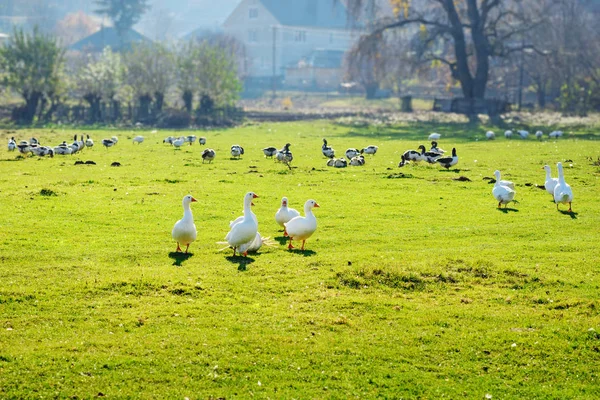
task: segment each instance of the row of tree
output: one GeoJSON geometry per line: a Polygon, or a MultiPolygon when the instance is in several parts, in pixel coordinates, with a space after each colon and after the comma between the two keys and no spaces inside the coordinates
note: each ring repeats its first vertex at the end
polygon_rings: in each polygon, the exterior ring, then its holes
{"type": "MultiPolygon", "coordinates": [[[[362,37],[347,59],[348,69],[352,77],[361,81],[367,90],[367,96],[380,85],[393,86],[410,79],[419,73],[429,81],[434,77],[449,85],[458,84],[464,98],[475,103],[484,99],[490,89],[500,91],[517,76],[517,87],[537,92],[539,106],[543,108],[547,98],[557,99],[562,111],[582,113],[591,108],[600,109],[600,34],[592,2],[584,0],[386,0],[394,8],[394,16],[373,12],[378,3],[373,0],[347,0],[349,13],[366,21],[368,34],[362,37]]],[[[522,93],[519,89],[518,103],[520,107],[522,93]]]]}
{"type": "Polygon", "coordinates": [[[128,53],[116,53],[107,48],[99,55],[68,55],[52,36],[42,34],[36,28],[30,34],[16,29],[10,42],[0,49],[0,73],[2,84],[20,94],[26,103],[13,111],[13,118],[20,123],[29,124],[36,120],[48,122],[64,104],[82,102],[89,106],[85,118],[88,122],[105,122],[122,120],[125,114],[132,122],[155,123],[161,119],[179,117],[178,125],[189,125],[194,113],[206,116],[216,108],[234,105],[242,88],[237,76],[237,66],[234,43],[226,38],[187,42],[179,46],[169,47],[159,43],[134,45],[128,53]],[[168,98],[175,109],[165,109],[168,98]],[[127,108],[128,113],[123,113],[123,106],[127,108]]]}

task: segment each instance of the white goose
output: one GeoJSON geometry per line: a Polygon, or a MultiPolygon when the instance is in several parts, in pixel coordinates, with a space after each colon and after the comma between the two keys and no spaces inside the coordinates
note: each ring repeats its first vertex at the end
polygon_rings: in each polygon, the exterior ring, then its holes
{"type": "Polygon", "coordinates": [[[133,138],[133,143],[137,143],[140,144],[144,141],[144,137],[142,136],[137,136],[133,138]]]}
{"type": "MultiPolygon", "coordinates": [[[[251,210],[252,203],[252,199],[259,197],[254,192],[248,192],[244,197],[244,215],[242,219],[231,227],[231,229],[225,238],[228,243],[233,249],[233,254],[235,257],[236,249],[240,246],[246,244],[254,240],[258,231],[258,226],[256,218],[251,210]]],[[[247,254],[247,250],[242,253],[245,257],[247,254]]]]}
{"type": "Polygon", "coordinates": [[[299,216],[292,219],[284,225],[289,236],[290,240],[288,247],[291,251],[294,247],[292,244],[292,240],[302,240],[302,245],[301,250],[304,250],[305,242],[317,229],[317,222],[316,218],[312,212],[312,209],[320,207],[315,200],[307,200],[304,206],[305,217],[299,216]]]}
{"type": "Polygon", "coordinates": [[[176,252],[182,252],[180,245],[186,245],[185,253],[187,253],[190,244],[196,240],[197,232],[190,206],[191,202],[198,202],[195,198],[190,195],[188,195],[183,198],[183,205],[184,213],[183,218],[175,223],[172,232],[172,237],[177,243],[177,247],[176,252]]]}
{"type": "Polygon", "coordinates": [[[511,138],[513,134],[512,130],[506,130],[504,133],[505,138],[509,139],[511,138]]]}
{"type": "Polygon", "coordinates": [[[554,189],[554,200],[557,206],[558,211],[558,204],[561,203],[565,204],[568,203],[569,207],[568,212],[572,212],[571,204],[573,199],[573,195],[571,187],[565,182],[563,168],[562,163],[558,161],[557,165],[558,173],[558,182],[554,189]]]}
{"type": "Polygon", "coordinates": [[[441,134],[437,133],[433,132],[435,133],[431,133],[428,137],[429,140],[439,140],[441,138],[441,134]]]}
{"type": "Polygon", "coordinates": [[[539,131],[536,131],[535,136],[538,140],[542,140],[543,136],[543,132],[541,130],[537,130],[539,131]]]}
{"type": "Polygon", "coordinates": [[[506,205],[514,199],[516,192],[508,186],[502,186],[500,176],[500,171],[496,170],[495,173],[496,178],[496,182],[492,191],[493,196],[498,202],[498,208],[501,208],[501,204],[505,204],[506,209],[506,205]]]}
{"type": "Polygon", "coordinates": [[[181,148],[185,142],[185,138],[181,137],[177,138],[172,141],[172,145],[176,148],[181,148]]]}
{"type": "Polygon", "coordinates": [[[553,196],[554,196],[554,190],[556,186],[558,183],[558,178],[552,178],[551,175],[551,167],[548,165],[544,165],[543,169],[546,171],[546,176],[544,186],[547,192],[553,196]]]}
{"type": "Polygon", "coordinates": [[[285,229],[285,223],[289,222],[292,219],[300,215],[300,213],[295,209],[288,207],[288,201],[287,197],[283,197],[281,201],[281,205],[275,215],[275,221],[282,227],[284,227],[284,236],[288,236],[288,235],[285,229]]]}
{"type": "Polygon", "coordinates": [[[487,131],[486,134],[486,138],[489,140],[494,140],[495,138],[495,133],[492,131],[487,131]]]}
{"type": "Polygon", "coordinates": [[[500,185],[503,186],[509,187],[510,189],[515,190],[515,185],[512,181],[504,180],[500,179],[500,173],[499,171],[495,171],[499,174],[496,175],[496,182],[499,182],[500,185]]]}

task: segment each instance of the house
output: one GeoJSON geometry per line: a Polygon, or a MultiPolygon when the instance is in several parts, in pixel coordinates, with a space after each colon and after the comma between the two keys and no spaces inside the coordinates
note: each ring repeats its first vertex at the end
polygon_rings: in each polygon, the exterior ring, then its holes
{"type": "Polygon", "coordinates": [[[341,1],[331,0],[242,0],[223,24],[223,30],[225,34],[233,36],[245,44],[246,50],[245,68],[249,76],[256,78],[282,77],[286,66],[296,63],[316,50],[344,52],[348,50],[359,36],[359,32],[351,29],[345,7],[341,1]]]}
{"type": "Polygon", "coordinates": [[[88,36],[69,46],[69,50],[75,51],[79,51],[87,53],[99,53],[103,51],[105,47],[109,47],[116,52],[131,50],[132,45],[138,43],[152,43],[151,40],[132,29],[130,29],[120,36],[114,27],[102,27],[99,31],[88,36]]]}
{"type": "Polygon", "coordinates": [[[324,90],[334,90],[338,89],[343,80],[343,74],[342,65],[345,52],[340,50],[331,50],[317,49],[310,53],[299,61],[290,65],[285,68],[285,83],[286,87],[297,89],[324,90]]]}

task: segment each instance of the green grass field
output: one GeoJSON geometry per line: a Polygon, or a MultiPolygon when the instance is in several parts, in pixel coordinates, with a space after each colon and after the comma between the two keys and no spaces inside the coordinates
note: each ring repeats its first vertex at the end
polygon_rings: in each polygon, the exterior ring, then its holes
{"type": "Polygon", "coordinates": [[[93,398],[214,399],[218,398],[345,399],[351,398],[588,399],[600,397],[600,258],[597,247],[600,237],[600,137],[593,128],[581,127],[557,141],[484,139],[485,127],[423,124],[373,128],[336,125],[326,122],[251,125],[228,130],[197,131],[218,154],[213,164],[202,164],[199,144],[175,150],[161,141],[177,132],[121,131],[25,130],[0,134],[0,398],[93,398]],[[249,190],[261,196],[254,201],[260,232],[278,243],[246,257],[231,257],[231,250],[220,251],[230,221],[242,213],[242,197],[249,190]],[[320,226],[303,251],[288,251],[274,216],[283,195],[298,209],[311,197],[322,206],[314,211],[320,226]],[[5,149],[8,138],[27,139],[33,135],[53,146],[86,131],[97,143],[79,155],[23,159],[5,149]],[[450,171],[422,164],[397,168],[401,152],[425,144],[430,131],[441,132],[440,148],[456,147],[461,161],[450,171]],[[543,164],[551,165],[555,175],[557,161],[565,163],[565,174],[574,191],[573,213],[558,211],[549,194],[535,186],[544,184],[543,164]],[[176,254],[170,231],[182,214],[181,198],[189,193],[199,200],[191,205],[199,235],[187,258],[176,254]],[[364,167],[328,168],[319,148],[324,136],[341,156],[347,147],[380,146],[364,167]],[[498,169],[517,185],[517,203],[499,211],[487,179],[498,169]],[[288,141],[295,156],[292,170],[263,156],[263,146],[281,147],[288,141]],[[229,147],[238,142],[247,151],[241,160],[229,159],[229,147]],[[103,149],[100,139],[116,135],[121,140],[114,148],[103,149]],[[140,133],[147,138],[139,147],[130,140],[140,133]],[[76,160],[94,160],[97,165],[74,165],[76,160]],[[453,180],[463,175],[471,181],[453,180]]]}

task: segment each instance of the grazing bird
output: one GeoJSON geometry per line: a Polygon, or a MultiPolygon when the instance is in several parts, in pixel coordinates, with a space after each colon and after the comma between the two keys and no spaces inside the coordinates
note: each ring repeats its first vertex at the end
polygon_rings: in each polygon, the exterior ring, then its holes
{"type": "Polygon", "coordinates": [[[261,149],[266,157],[270,157],[271,158],[277,154],[278,149],[272,146],[261,149]]]}
{"type": "Polygon", "coordinates": [[[435,161],[438,163],[442,166],[448,169],[452,166],[456,165],[458,161],[458,157],[456,153],[456,149],[454,147],[452,150],[452,157],[445,157],[439,158],[435,161]]]}
{"type": "Polygon", "coordinates": [[[527,139],[529,135],[529,132],[525,130],[520,130],[517,132],[522,139],[527,139]]]}
{"type": "Polygon", "coordinates": [[[328,143],[326,139],[324,137],[323,141],[322,150],[322,154],[326,157],[330,158],[330,159],[335,157],[335,150],[330,146],[328,146],[328,143]]]}
{"type": "Polygon", "coordinates": [[[353,166],[362,166],[365,164],[365,160],[364,156],[361,155],[353,157],[350,161],[350,165],[353,166]]]}
{"type": "Polygon", "coordinates": [[[87,139],[86,137],[85,146],[88,147],[92,147],[94,146],[94,142],[93,141],[88,134],[87,136],[86,134],[87,139]]]}
{"type": "Polygon", "coordinates": [[[435,133],[431,133],[428,137],[428,140],[439,140],[441,138],[441,134],[437,133],[433,132],[435,133]]]}
{"type": "Polygon", "coordinates": [[[437,153],[439,155],[443,155],[446,151],[438,147],[438,142],[436,141],[432,141],[431,143],[431,147],[429,151],[429,152],[433,153],[437,153]]]}
{"type": "Polygon", "coordinates": [[[144,137],[142,136],[137,136],[133,138],[133,143],[137,143],[140,144],[144,141],[144,137]]]}
{"type": "Polygon", "coordinates": [[[112,139],[103,139],[102,141],[103,147],[104,145],[107,149],[109,148],[116,144],[115,143],[112,139]]]}
{"type": "Polygon", "coordinates": [[[173,147],[177,148],[175,149],[180,149],[184,144],[185,142],[185,138],[181,137],[174,139],[172,142],[173,147]]]}
{"type": "Polygon", "coordinates": [[[320,207],[316,201],[311,199],[312,200],[307,200],[304,206],[304,210],[305,216],[299,216],[295,217],[288,222],[284,224],[287,232],[290,239],[288,249],[293,249],[292,240],[302,240],[302,245],[301,250],[304,250],[305,242],[317,229],[317,221],[311,209],[320,207]]]}
{"type": "Polygon", "coordinates": [[[169,136],[164,139],[163,138],[163,143],[173,144],[173,142],[175,139],[174,137],[170,136],[169,136]]]}
{"type": "Polygon", "coordinates": [[[195,142],[197,138],[196,139],[196,135],[188,135],[185,139],[185,141],[189,143],[191,145],[195,142]]]}
{"type": "Polygon", "coordinates": [[[511,139],[513,134],[512,130],[506,130],[504,133],[505,138],[510,139],[511,139]]]}
{"type": "Polygon", "coordinates": [[[562,136],[563,136],[563,132],[559,130],[556,130],[548,134],[549,138],[551,138],[556,139],[562,136]]]}
{"type": "Polygon", "coordinates": [[[404,167],[402,166],[406,165],[407,161],[408,160],[406,160],[404,155],[401,155],[401,160],[398,165],[398,167],[404,167]]]}
{"type": "Polygon", "coordinates": [[[15,150],[17,146],[14,137],[10,137],[12,138],[8,141],[8,151],[13,151],[15,150]]]}
{"type": "Polygon", "coordinates": [[[111,139],[114,143],[116,145],[118,141],[118,137],[114,136],[112,136],[111,139]]]}
{"type": "Polygon", "coordinates": [[[20,141],[19,144],[16,145],[17,148],[21,154],[26,154],[30,152],[31,152],[31,146],[29,142],[27,141],[20,141]]]}
{"type": "Polygon", "coordinates": [[[36,146],[31,148],[33,154],[38,155],[36,156],[42,157],[47,156],[54,157],[54,151],[52,148],[45,146],[36,146]]]}
{"type": "Polygon", "coordinates": [[[430,164],[435,164],[437,161],[442,155],[442,154],[436,152],[430,151],[426,152],[425,152],[421,155],[421,159],[425,161],[430,164]]]}
{"type": "Polygon", "coordinates": [[[200,137],[199,140],[199,144],[201,145],[205,145],[206,143],[206,138],[204,137],[200,137]]]}
{"type": "Polygon", "coordinates": [[[283,197],[281,201],[281,205],[275,215],[275,219],[278,224],[284,228],[284,236],[288,236],[288,235],[285,229],[285,223],[289,222],[293,218],[298,216],[301,214],[297,210],[288,207],[288,201],[287,197],[283,197]]]}
{"type": "Polygon", "coordinates": [[[209,148],[207,149],[206,149],[202,152],[201,156],[203,160],[203,164],[205,161],[209,161],[209,163],[212,163],[212,160],[215,158],[216,154],[214,150],[209,148]]]}
{"type": "Polygon", "coordinates": [[[368,154],[372,155],[376,154],[377,150],[378,150],[378,146],[373,145],[369,145],[361,150],[361,154],[368,154]]]}
{"type": "Polygon", "coordinates": [[[355,148],[348,148],[345,153],[346,158],[350,159],[361,154],[359,150],[355,148]]]}
{"type": "Polygon", "coordinates": [[[68,155],[72,154],[72,148],[67,145],[66,141],[62,141],[64,142],[57,146],[53,149],[55,154],[62,155],[68,155]]]}
{"type": "MultiPolygon", "coordinates": [[[[258,224],[255,216],[251,209],[253,199],[258,197],[254,192],[248,192],[244,197],[244,216],[231,226],[231,229],[225,238],[228,243],[233,249],[233,256],[235,256],[236,250],[239,246],[252,242],[255,238],[258,231],[258,224]]],[[[242,253],[245,257],[247,254],[247,250],[242,253]]]]}
{"type": "Polygon", "coordinates": [[[551,175],[551,167],[548,165],[544,165],[543,169],[546,171],[546,174],[544,186],[546,190],[550,195],[554,196],[554,190],[556,186],[558,183],[558,178],[552,178],[551,175]]]}
{"type": "MultiPolygon", "coordinates": [[[[37,138],[33,137],[29,140],[30,145],[39,145],[39,142],[37,138]]],[[[76,134],[75,136],[75,141],[76,139],[76,134]]]]}
{"type": "Polygon", "coordinates": [[[239,158],[244,154],[244,150],[241,146],[237,145],[232,145],[230,150],[231,154],[232,157],[236,157],[239,158]]]}
{"type": "Polygon", "coordinates": [[[196,240],[197,234],[196,226],[195,226],[192,213],[190,206],[191,202],[198,202],[195,198],[190,195],[186,195],[183,199],[183,205],[184,213],[183,218],[175,223],[172,232],[172,237],[177,243],[177,247],[176,252],[182,252],[180,245],[186,245],[185,253],[188,253],[189,245],[196,240]]]}
{"type": "Polygon", "coordinates": [[[501,204],[505,204],[505,208],[508,203],[514,200],[514,197],[516,193],[513,189],[507,186],[502,185],[500,177],[500,171],[496,170],[495,172],[496,180],[492,193],[494,197],[498,202],[498,208],[501,208],[501,204]]]}
{"type": "Polygon", "coordinates": [[[538,140],[542,140],[543,136],[543,132],[541,130],[537,130],[539,131],[536,131],[535,136],[538,140]]]}
{"type": "Polygon", "coordinates": [[[417,148],[421,150],[420,152],[416,150],[410,150],[406,151],[403,155],[404,159],[408,162],[409,161],[418,162],[424,160],[425,146],[421,145],[417,148]]]}
{"type": "Polygon", "coordinates": [[[276,153],[275,158],[279,161],[289,165],[293,159],[293,155],[289,148],[290,148],[291,144],[290,143],[286,143],[284,147],[276,153]]]}
{"type": "Polygon", "coordinates": [[[572,208],[571,204],[573,199],[573,193],[571,188],[569,184],[567,184],[564,178],[564,173],[562,163],[558,161],[557,165],[558,173],[558,182],[554,189],[554,200],[556,204],[558,211],[558,204],[561,203],[565,204],[568,203],[569,207],[568,212],[572,212],[572,208]]]}
{"type": "Polygon", "coordinates": [[[495,138],[495,133],[492,131],[487,131],[486,134],[486,138],[489,140],[494,140],[495,138]]]}

